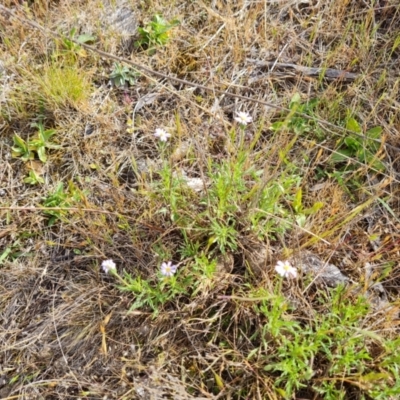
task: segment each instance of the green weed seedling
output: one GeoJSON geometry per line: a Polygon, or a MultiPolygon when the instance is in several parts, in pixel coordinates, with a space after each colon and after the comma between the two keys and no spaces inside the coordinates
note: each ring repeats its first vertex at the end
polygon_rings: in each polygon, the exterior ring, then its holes
{"type": "Polygon", "coordinates": [[[183,238],[183,242],[179,249],[179,252],[182,259],[199,256],[198,255],[200,254],[201,244],[198,240],[194,242],[189,239],[188,236],[187,232],[183,229],[181,231],[183,238]]]}
{"type": "Polygon", "coordinates": [[[50,142],[50,138],[55,134],[56,134],[56,130],[52,129],[45,130],[42,122],[39,123],[33,123],[31,127],[37,127],[38,131],[37,138],[29,142],[32,148],[37,154],[40,160],[44,163],[47,161],[46,153],[46,149],[58,149],[62,147],[50,142]]]}
{"type": "Polygon", "coordinates": [[[320,139],[323,135],[319,128],[317,123],[312,119],[298,114],[304,114],[312,117],[318,104],[319,104],[318,99],[312,99],[306,102],[302,102],[299,93],[295,93],[292,97],[289,104],[289,109],[291,110],[284,119],[281,119],[275,122],[271,125],[271,129],[276,132],[284,128],[298,135],[305,134],[311,134],[320,139]]]}
{"type": "Polygon", "coordinates": [[[377,156],[380,146],[379,138],[381,139],[382,128],[378,126],[367,130],[362,138],[362,129],[358,123],[354,118],[349,118],[346,124],[347,129],[357,134],[356,136],[351,134],[341,140],[339,144],[339,148],[336,152],[332,154],[332,160],[334,164],[347,163],[346,167],[342,168],[342,170],[353,170],[359,166],[348,161],[354,158],[363,164],[366,164],[380,172],[384,171],[385,167],[384,165],[377,156]]]}
{"type": "Polygon", "coordinates": [[[162,277],[155,282],[143,279],[140,277],[132,277],[129,273],[125,272],[124,277],[125,284],[119,286],[119,290],[128,291],[135,295],[135,300],[130,309],[130,311],[147,306],[153,311],[153,317],[156,317],[161,310],[163,305],[175,298],[178,295],[186,293],[186,288],[179,280],[179,276],[173,276],[168,278],[162,277]]]}
{"type": "Polygon", "coordinates": [[[135,47],[141,48],[140,47],[148,49],[150,54],[154,54],[155,48],[159,46],[163,46],[167,44],[169,39],[169,31],[181,23],[175,19],[169,22],[166,21],[163,17],[159,15],[155,15],[150,23],[144,28],[138,28],[139,33],[140,37],[135,43],[135,47]]]}
{"type": "Polygon", "coordinates": [[[221,253],[224,254],[226,251],[228,249],[233,251],[237,249],[237,239],[238,233],[235,228],[233,219],[229,219],[226,221],[218,221],[217,219],[211,218],[209,232],[210,236],[208,242],[208,247],[213,244],[216,243],[221,253]]]}
{"type": "Polygon", "coordinates": [[[14,144],[12,148],[12,157],[17,158],[21,157],[20,158],[24,161],[33,160],[35,155],[34,154],[32,147],[29,143],[21,138],[18,134],[14,134],[13,138],[14,144]]]}
{"type": "Polygon", "coordinates": [[[66,192],[64,189],[64,185],[61,181],[57,186],[54,192],[46,197],[43,202],[43,206],[47,208],[61,208],[56,210],[45,210],[44,214],[50,217],[48,223],[49,226],[52,226],[58,219],[62,219],[67,213],[69,208],[73,206],[74,204],[78,204],[86,199],[86,194],[80,190],[71,182],[69,182],[68,189],[66,192]]]}
{"type": "Polygon", "coordinates": [[[34,123],[30,126],[39,128],[38,129],[37,137],[31,140],[25,141],[18,135],[14,133],[13,141],[14,139],[14,145],[12,148],[12,157],[21,157],[22,161],[26,161],[34,159],[34,154],[36,153],[39,159],[44,163],[47,161],[46,148],[51,149],[59,149],[61,146],[54,144],[49,141],[52,136],[56,134],[56,130],[52,129],[45,130],[42,122],[38,123],[34,123]]]}
{"type": "Polygon", "coordinates": [[[179,174],[175,174],[168,162],[164,162],[160,170],[159,169],[160,181],[155,186],[156,190],[158,191],[168,206],[159,210],[158,212],[169,214],[172,221],[179,226],[184,227],[192,223],[186,214],[181,211],[185,210],[190,199],[191,194],[187,187],[183,178],[179,174]]]}
{"type": "Polygon", "coordinates": [[[304,208],[302,200],[303,196],[302,195],[302,189],[301,187],[297,189],[292,205],[295,214],[295,218],[297,223],[300,227],[305,227],[306,219],[307,215],[311,215],[315,214],[324,206],[324,202],[315,202],[312,207],[308,208],[304,208]]]}
{"type": "Polygon", "coordinates": [[[117,87],[123,87],[127,85],[127,84],[131,85],[131,86],[135,84],[137,78],[140,74],[131,68],[130,68],[119,63],[115,63],[114,68],[110,75],[110,79],[113,85],[117,87]]]}
{"type": "Polygon", "coordinates": [[[24,182],[32,185],[41,184],[45,183],[44,182],[44,179],[38,174],[33,170],[31,170],[30,169],[29,174],[25,179],[24,177],[24,182]]]}
{"type": "Polygon", "coordinates": [[[177,296],[181,294],[185,294],[191,282],[187,282],[184,278],[179,276],[180,274],[175,275],[179,267],[171,262],[163,262],[155,279],[144,279],[140,276],[133,277],[125,269],[121,277],[117,271],[115,263],[111,260],[107,260],[102,263],[103,270],[116,278],[120,283],[117,287],[122,291],[132,293],[135,298],[134,302],[130,308],[130,311],[143,307],[149,307],[153,312],[153,317],[157,316],[161,310],[163,305],[177,296]]]}
{"type": "MultiPolygon", "coordinates": [[[[103,270],[116,278],[119,283],[118,288],[122,291],[132,293],[135,299],[129,311],[141,308],[150,308],[153,313],[153,318],[156,318],[166,304],[171,301],[182,295],[189,295],[193,297],[200,292],[207,289],[212,286],[214,276],[216,269],[216,259],[209,260],[204,254],[194,257],[194,262],[191,264],[190,273],[180,272],[179,267],[171,262],[163,262],[156,276],[144,280],[140,275],[133,276],[124,270],[122,276],[118,273],[115,265],[112,260],[108,260],[102,263],[103,270]]],[[[160,250],[159,248],[157,253],[161,254],[160,250]]]]}
{"type": "Polygon", "coordinates": [[[329,168],[324,168],[324,170],[317,168],[318,172],[318,176],[327,176],[335,179],[353,200],[355,190],[362,187],[363,175],[359,169],[364,166],[370,168],[374,173],[385,172],[385,165],[380,159],[378,155],[380,147],[380,143],[382,128],[378,126],[370,129],[362,135],[362,129],[358,123],[354,118],[349,118],[346,124],[346,128],[356,134],[350,134],[340,140],[338,144],[338,149],[333,152],[330,158],[331,163],[329,168]]]}
{"type": "Polygon", "coordinates": [[[191,293],[191,298],[193,298],[200,293],[207,293],[210,289],[214,287],[215,283],[215,279],[218,279],[216,272],[217,270],[217,260],[211,256],[210,260],[204,253],[199,252],[197,256],[194,256],[194,260],[190,267],[190,275],[186,279],[188,287],[191,293]]]}
{"type": "Polygon", "coordinates": [[[81,44],[89,44],[95,42],[96,38],[95,36],[88,34],[83,34],[76,36],[76,29],[75,27],[70,30],[68,37],[64,37],[58,42],[61,48],[61,50],[52,57],[56,58],[59,56],[71,56],[73,60],[75,60],[80,57],[86,57],[86,52],[84,48],[75,42],[76,41],[81,44]]]}
{"type": "Polygon", "coordinates": [[[273,180],[265,180],[261,176],[252,190],[252,196],[248,216],[253,231],[260,239],[284,234],[293,224],[293,218],[300,227],[305,225],[307,216],[314,214],[324,205],[318,202],[309,208],[305,208],[303,204],[302,191],[300,187],[302,180],[298,170],[289,165],[281,176],[273,180]],[[291,209],[286,205],[291,204],[291,209]]]}
{"type": "Polygon", "coordinates": [[[237,158],[230,160],[223,160],[220,164],[216,163],[210,166],[209,176],[212,184],[208,194],[209,199],[205,201],[206,205],[209,201],[212,206],[212,213],[219,219],[223,219],[232,215],[239,211],[242,195],[247,191],[246,177],[253,172],[251,168],[246,168],[247,152],[242,152],[237,158]]]}
{"type": "Polygon", "coordinates": [[[0,266],[3,265],[6,260],[10,261],[14,261],[15,260],[19,257],[23,255],[27,255],[27,253],[22,250],[20,250],[24,247],[22,246],[19,239],[15,241],[3,250],[0,253],[0,266]]]}

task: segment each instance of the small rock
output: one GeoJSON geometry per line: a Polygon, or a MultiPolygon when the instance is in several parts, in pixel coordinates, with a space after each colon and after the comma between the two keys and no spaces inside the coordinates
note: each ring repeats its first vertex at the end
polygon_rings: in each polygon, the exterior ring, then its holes
{"type": "Polygon", "coordinates": [[[230,253],[225,253],[225,254],[218,256],[217,260],[216,271],[219,274],[229,274],[232,272],[234,264],[234,258],[232,254],[230,253]]]}
{"type": "Polygon", "coordinates": [[[267,271],[267,265],[271,258],[272,252],[270,248],[266,243],[260,242],[254,242],[247,245],[244,253],[245,255],[246,264],[250,269],[253,274],[257,277],[262,277],[267,271]]]}
{"type": "Polygon", "coordinates": [[[123,47],[127,49],[132,48],[133,38],[137,33],[137,28],[138,26],[136,16],[130,2],[125,0],[117,0],[114,2],[105,1],[105,15],[104,15],[106,22],[112,30],[121,36],[122,42],[123,47]]]}
{"type": "Polygon", "coordinates": [[[330,263],[325,262],[316,255],[310,252],[304,252],[293,257],[289,259],[290,263],[299,270],[306,274],[312,275],[316,283],[323,283],[329,286],[333,287],[337,286],[342,283],[347,283],[350,281],[349,278],[342,274],[340,270],[334,265],[330,263]]]}

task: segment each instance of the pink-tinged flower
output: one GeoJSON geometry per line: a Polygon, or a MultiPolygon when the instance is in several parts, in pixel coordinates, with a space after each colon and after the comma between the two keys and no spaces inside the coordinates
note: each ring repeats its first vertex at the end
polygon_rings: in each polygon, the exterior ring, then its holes
{"type": "Polygon", "coordinates": [[[297,269],[290,264],[289,261],[278,261],[276,266],[275,267],[275,271],[281,276],[285,278],[296,278],[297,276],[297,269]]]}
{"type": "Polygon", "coordinates": [[[252,117],[246,112],[242,112],[238,111],[240,112],[236,112],[236,117],[233,118],[242,125],[247,125],[247,124],[252,122],[252,117]]]}
{"type": "Polygon", "coordinates": [[[163,262],[161,265],[160,270],[162,275],[166,277],[170,277],[174,275],[175,274],[177,270],[177,266],[172,264],[172,262],[168,261],[170,262],[163,262]]]}
{"type": "Polygon", "coordinates": [[[154,136],[158,138],[159,140],[163,142],[167,142],[168,138],[172,137],[171,136],[171,134],[170,134],[163,129],[159,128],[157,128],[154,134],[154,136]]]}
{"type": "Polygon", "coordinates": [[[116,265],[112,259],[108,259],[108,260],[103,261],[101,265],[102,268],[105,273],[109,273],[112,270],[116,270],[116,265]]]}

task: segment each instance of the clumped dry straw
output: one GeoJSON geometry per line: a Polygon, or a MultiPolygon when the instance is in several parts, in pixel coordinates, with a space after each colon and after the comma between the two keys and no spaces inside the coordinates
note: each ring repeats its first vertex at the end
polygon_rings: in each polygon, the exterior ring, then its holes
{"type": "Polygon", "coordinates": [[[0,7],[0,104],[1,111],[0,192],[1,375],[0,398],[74,398],[291,399],[300,398],[397,400],[400,390],[398,313],[400,259],[397,233],[400,189],[397,164],[399,117],[397,111],[398,83],[400,6],[395,2],[316,2],[213,2],[209,5],[198,2],[151,3],[131,10],[129,2],[102,2],[98,0],[24,4],[5,0],[0,7]]]}

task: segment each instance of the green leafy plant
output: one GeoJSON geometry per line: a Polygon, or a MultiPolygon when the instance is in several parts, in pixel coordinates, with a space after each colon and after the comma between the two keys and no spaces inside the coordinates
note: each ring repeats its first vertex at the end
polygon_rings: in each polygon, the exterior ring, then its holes
{"type": "Polygon", "coordinates": [[[315,110],[319,103],[318,99],[311,99],[306,102],[302,102],[301,98],[299,93],[295,93],[291,99],[289,105],[290,112],[282,119],[280,119],[271,125],[271,129],[274,131],[278,131],[285,128],[296,134],[312,134],[318,138],[322,138],[323,134],[313,118],[307,118],[304,116],[298,114],[304,114],[313,117],[315,110]]]}
{"type": "Polygon", "coordinates": [[[247,190],[246,177],[250,176],[254,171],[252,167],[248,168],[246,165],[246,152],[241,152],[238,157],[231,160],[224,160],[220,163],[215,163],[211,165],[209,174],[211,186],[208,192],[208,198],[203,200],[205,204],[211,203],[212,207],[211,212],[219,219],[223,219],[232,215],[240,210],[240,206],[242,194],[247,190]]]}
{"type": "Polygon", "coordinates": [[[49,129],[45,130],[42,122],[38,123],[33,123],[32,126],[38,128],[37,138],[33,139],[29,143],[37,154],[40,160],[44,163],[47,162],[46,149],[58,149],[62,146],[49,142],[50,138],[56,133],[56,129],[49,129]]]}
{"type": "MultiPolygon", "coordinates": [[[[341,383],[345,381],[356,387],[362,387],[367,394],[373,388],[384,388],[386,395],[392,392],[392,385],[383,383],[394,373],[388,366],[393,366],[393,360],[385,366],[376,364],[372,354],[376,345],[394,356],[392,340],[386,340],[379,336],[375,332],[359,328],[363,318],[367,318],[370,307],[365,297],[361,294],[354,298],[346,295],[346,286],[339,286],[328,291],[319,291],[321,306],[329,304],[330,313],[317,313],[305,324],[291,317],[292,310],[289,302],[282,294],[278,283],[273,294],[263,288],[251,291],[250,296],[244,297],[245,301],[254,300],[254,309],[265,320],[261,334],[261,348],[253,350],[249,356],[251,359],[256,353],[263,354],[264,371],[278,374],[275,380],[276,391],[284,398],[292,398],[296,392],[303,387],[307,386],[326,399],[333,400],[346,398],[346,391],[341,383]],[[266,350],[271,348],[277,349],[272,353],[266,350]],[[325,365],[324,369],[319,367],[325,365]]],[[[373,389],[373,393],[379,393],[378,389],[373,389]]],[[[385,362],[388,358],[381,357],[385,362]]],[[[400,381],[397,376],[397,386],[400,381]]]]}
{"type": "Polygon", "coordinates": [[[26,141],[21,138],[18,134],[14,134],[13,138],[14,144],[12,148],[12,157],[16,158],[21,157],[22,160],[26,162],[26,161],[34,159],[34,153],[32,148],[30,144],[26,141]]]}
{"type": "Polygon", "coordinates": [[[384,165],[377,156],[380,146],[379,138],[381,140],[382,128],[378,126],[367,130],[363,136],[362,129],[356,120],[352,117],[347,120],[346,127],[347,129],[355,133],[354,135],[350,134],[342,139],[339,144],[339,149],[334,153],[333,153],[331,158],[334,164],[344,163],[348,164],[342,170],[357,169],[358,165],[351,163],[351,159],[353,158],[357,159],[360,163],[369,165],[377,171],[384,171],[385,167],[384,165]]]}
{"type": "Polygon", "coordinates": [[[44,214],[50,217],[48,223],[49,226],[53,225],[58,219],[62,219],[68,212],[68,208],[72,207],[73,205],[78,204],[86,199],[86,194],[80,190],[70,181],[68,186],[68,190],[64,190],[64,183],[60,182],[57,186],[54,192],[50,194],[45,198],[43,200],[43,206],[47,208],[58,208],[54,210],[52,209],[44,211],[44,214]]]}
{"type": "Polygon", "coordinates": [[[132,275],[126,271],[123,272],[123,277],[118,274],[115,263],[111,260],[107,260],[102,262],[102,267],[105,272],[117,278],[120,283],[119,288],[121,291],[130,292],[136,297],[130,309],[130,311],[143,307],[149,307],[153,312],[153,317],[156,317],[161,310],[162,306],[173,299],[178,295],[186,293],[188,284],[184,279],[180,279],[179,274],[175,275],[178,267],[171,262],[167,262],[162,263],[157,279],[152,279],[146,280],[139,276],[132,277],[132,275]]]}
{"type": "Polygon", "coordinates": [[[371,128],[363,134],[362,129],[358,123],[354,118],[349,118],[346,124],[346,128],[354,133],[341,138],[337,144],[337,150],[333,151],[330,158],[330,165],[323,168],[317,167],[317,176],[322,177],[327,176],[336,180],[352,199],[355,199],[354,194],[356,190],[361,188],[364,177],[364,167],[368,167],[374,172],[384,172],[386,168],[384,164],[379,157],[380,142],[382,130],[379,126],[371,128]]]}
{"type": "Polygon", "coordinates": [[[211,222],[209,230],[209,234],[208,247],[212,244],[216,243],[221,253],[225,253],[227,249],[232,250],[237,250],[237,239],[238,233],[236,229],[232,220],[224,221],[219,221],[216,219],[211,219],[211,222]]]}
{"type": "Polygon", "coordinates": [[[32,185],[41,184],[45,183],[44,182],[44,179],[38,174],[33,170],[31,170],[30,169],[29,174],[25,179],[24,177],[24,182],[32,185]]]}
{"type": "Polygon", "coordinates": [[[324,206],[324,202],[315,202],[312,207],[304,208],[302,200],[303,198],[302,193],[302,189],[300,186],[297,190],[292,203],[293,208],[295,213],[295,217],[296,221],[299,226],[304,227],[306,220],[307,215],[312,215],[316,213],[324,206]]]}
{"type": "Polygon", "coordinates": [[[169,278],[162,278],[156,281],[151,281],[145,280],[139,277],[132,277],[129,273],[125,272],[124,275],[125,285],[120,285],[119,288],[123,291],[129,291],[135,295],[135,300],[131,306],[130,311],[141,307],[148,306],[153,312],[153,316],[156,317],[161,310],[162,306],[173,299],[178,295],[186,293],[186,285],[182,284],[177,276],[173,276],[169,278]]]}
{"type": "Polygon", "coordinates": [[[301,203],[302,199],[292,195],[294,191],[298,192],[301,181],[301,177],[296,170],[289,167],[277,180],[265,180],[260,176],[252,190],[252,196],[249,209],[248,216],[253,231],[261,238],[284,234],[292,225],[291,221],[293,214],[298,220],[299,224],[303,225],[305,218],[301,203]],[[286,206],[291,203],[294,213],[286,206]],[[295,214],[304,215],[297,218],[295,214]]]}
{"type": "Polygon", "coordinates": [[[81,44],[87,44],[95,42],[96,37],[90,34],[83,34],[76,36],[77,29],[74,27],[69,32],[68,36],[64,36],[61,40],[57,42],[61,48],[53,57],[57,58],[60,56],[71,56],[74,60],[79,57],[86,57],[86,52],[83,47],[76,43],[76,41],[81,44]]]}
{"type": "Polygon", "coordinates": [[[137,78],[140,74],[131,68],[130,68],[119,63],[115,63],[114,68],[110,75],[111,82],[116,86],[118,87],[122,87],[128,85],[126,84],[132,85],[135,83],[137,78]]]}
{"type": "MultiPolygon", "coordinates": [[[[381,172],[385,170],[385,166],[378,156],[382,128],[378,126],[367,130],[363,135],[363,129],[353,117],[349,117],[346,122],[346,129],[354,133],[341,138],[338,142],[337,146],[337,150],[333,151],[330,159],[333,165],[333,170],[329,169],[319,170],[318,176],[326,176],[333,177],[346,191],[350,192],[353,187],[359,186],[359,177],[353,175],[349,181],[344,174],[355,171],[360,167],[360,163],[364,165],[368,165],[376,171],[381,172]]],[[[299,94],[295,93],[291,99],[289,106],[290,110],[288,114],[271,125],[271,129],[275,132],[285,129],[296,134],[314,137],[318,140],[326,139],[326,134],[322,131],[314,117],[317,108],[320,103],[318,99],[313,99],[303,103],[299,94]],[[310,116],[312,118],[308,118],[298,113],[310,116]]]]}
{"type": "Polygon", "coordinates": [[[19,239],[17,239],[11,244],[5,248],[0,251],[0,266],[7,260],[12,261],[16,260],[19,257],[23,255],[27,255],[26,251],[22,250],[23,249],[23,245],[21,243],[19,239]]]}
{"type": "Polygon", "coordinates": [[[155,15],[152,20],[147,26],[142,28],[138,28],[139,33],[140,37],[135,43],[135,47],[144,47],[152,53],[155,51],[155,47],[159,46],[163,46],[167,44],[169,39],[169,31],[181,23],[175,19],[171,21],[167,22],[163,17],[159,15],[155,15]]]}
{"type": "Polygon", "coordinates": [[[12,148],[12,157],[21,157],[22,161],[26,161],[34,159],[34,154],[36,153],[39,159],[44,163],[47,161],[46,149],[59,149],[61,146],[55,144],[50,142],[50,138],[55,134],[56,134],[56,130],[50,129],[45,130],[43,123],[39,122],[40,123],[34,123],[30,126],[38,128],[37,137],[31,140],[25,141],[18,135],[14,133],[13,141],[14,139],[14,145],[12,148]]]}

